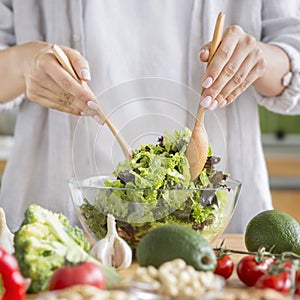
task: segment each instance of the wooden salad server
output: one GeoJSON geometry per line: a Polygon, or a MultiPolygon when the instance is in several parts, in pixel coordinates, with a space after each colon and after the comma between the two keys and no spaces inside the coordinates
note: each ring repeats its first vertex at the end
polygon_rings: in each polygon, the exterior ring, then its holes
{"type": "MultiPolygon", "coordinates": [[[[198,110],[195,123],[186,153],[187,158],[189,163],[191,180],[195,180],[202,170],[206,162],[208,153],[208,149],[209,145],[208,138],[204,123],[204,118],[205,108],[199,104],[198,110]]],[[[209,64],[221,42],[222,38],[225,18],[225,14],[221,12],[218,16],[215,27],[212,41],[208,60],[207,64],[209,64]]],[[[204,91],[203,88],[201,95],[204,91]]]]}
{"type": "MultiPolygon", "coordinates": [[[[99,104],[97,104],[97,108],[96,110],[98,114],[106,125],[107,125],[112,133],[115,137],[119,144],[127,160],[132,158],[132,151],[129,146],[125,139],[122,136],[119,131],[114,125],[109,118],[104,112],[99,104]]],[[[69,59],[62,49],[57,45],[53,45],[52,50],[56,58],[65,70],[76,80],[85,88],[93,93],[88,85],[83,81],[79,79],[72,66],[69,59]]]]}

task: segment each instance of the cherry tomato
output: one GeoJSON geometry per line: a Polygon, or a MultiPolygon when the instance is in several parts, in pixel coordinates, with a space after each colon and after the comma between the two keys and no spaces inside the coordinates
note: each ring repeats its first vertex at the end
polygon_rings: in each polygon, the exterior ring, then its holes
{"type": "Polygon", "coordinates": [[[219,258],[217,254],[217,265],[215,270],[214,273],[221,276],[226,279],[227,279],[232,275],[234,268],[234,264],[230,256],[228,255],[224,255],[220,257],[219,258]]]}
{"type": "Polygon", "coordinates": [[[91,262],[84,262],[80,264],[73,266],[64,266],[55,270],[49,281],[49,287],[48,285],[49,290],[57,290],[61,289],[75,285],[82,284],[92,285],[100,289],[104,289],[106,284],[105,277],[103,271],[95,264],[91,262]]]}
{"type": "Polygon", "coordinates": [[[296,285],[295,290],[295,295],[300,296],[300,270],[298,269],[296,273],[296,277],[295,284],[296,285]]]}
{"type": "Polygon", "coordinates": [[[247,255],[240,260],[237,265],[237,274],[239,278],[242,282],[248,286],[254,286],[259,277],[260,277],[265,274],[270,264],[272,263],[273,259],[271,258],[267,258],[260,262],[257,261],[255,255],[247,255]]]}
{"type": "Polygon", "coordinates": [[[271,275],[273,274],[265,274],[259,278],[255,284],[255,287],[260,288],[270,288],[283,293],[289,293],[290,289],[291,289],[292,283],[290,276],[290,273],[287,271],[283,271],[282,273],[271,275]]]}
{"type": "Polygon", "coordinates": [[[293,262],[291,261],[282,261],[280,262],[281,261],[277,262],[277,264],[282,266],[282,269],[283,267],[286,271],[290,271],[293,267],[293,262]]]}

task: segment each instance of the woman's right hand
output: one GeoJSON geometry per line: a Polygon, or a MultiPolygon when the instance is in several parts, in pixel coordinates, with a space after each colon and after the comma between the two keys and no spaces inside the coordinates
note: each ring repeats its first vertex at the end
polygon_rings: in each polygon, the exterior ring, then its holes
{"type": "MultiPolygon", "coordinates": [[[[97,113],[87,106],[88,101],[96,102],[94,94],[88,89],[87,89],[71,76],[60,64],[52,52],[52,44],[34,41],[23,45],[25,49],[22,70],[25,80],[26,96],[32,101],[46,107],[64,112],[70,113],[76,115],[88,114],[93,116],[97,113]]],[[[79,79],[85,81],[90,80],[90,74],[88,62],[85,59],[78,51],[71,48],[60,46],[68,57],[79,79]]]]}

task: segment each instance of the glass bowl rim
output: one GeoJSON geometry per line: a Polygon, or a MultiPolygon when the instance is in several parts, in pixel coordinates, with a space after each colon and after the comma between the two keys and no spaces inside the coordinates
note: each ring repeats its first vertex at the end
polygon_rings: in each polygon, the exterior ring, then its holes
{"type": "Polygon", "coordinates": [[[141,191],[145,190],[150,191],[211,191],[236,189],[240,188],[242,184],[241,181],[232,178],[228,178],[225,180],[226,186],[211,187],[193,188],[170,188],[166,189],[160,188],[132,188],[124,187],[122,188],[105,186],[98,184],[91,185],[91,184],[87,182],[89,180],[90,182],[94,181],[98,181],[103,179],[103,184],[106,179],[111,179],[116,180],[116,177],[111,175],[97,175],[99,176],[81,177],[83,178],[75,177],[71,178],[67,180],[68,185],[76,186],[78,188],[92,188],[105,190],[134,191],[141,191]]]}

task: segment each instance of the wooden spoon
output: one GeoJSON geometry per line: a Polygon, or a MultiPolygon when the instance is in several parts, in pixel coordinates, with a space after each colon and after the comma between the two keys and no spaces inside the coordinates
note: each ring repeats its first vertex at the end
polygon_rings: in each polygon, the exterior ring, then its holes
{"type": "MultiPolygon", "coordinates": [[[[132,151],[129,146],[120,133],[114,125],[109,118],[104,112],[98,103],[97,102],[97,106],[96,110],[98,114],[105,123],[106,123],[110,130],[117,140],[124,154],[127,159],[131,159],[132,157],[132,151]]],[[[69,59],[62,49],[57,45],[53,45],[52,49],[53,53],[64,69],[76,80],[85,88],[91,92],[93,95],[93,93],[88,85],[83,81],[79,79],[72,66],[69,59]]]]}
{"type": "MultiPolygon", "coordinates": [[[[194,180],[199,175],[203,168],[206,162],[208,153],[208,147],[209,145],[208,140],[208,136],[204,124],[204,116],[205,108],[199,104],[198,110],[194,127],[188,146],[186,153],[187,158],[189,163],[191,180],[194,180]]],[[[216,51],[219,46],[222,39],[224,23],[225,19],[225,14],[221,12],[218,16],[215,27],[212,41],[208,61],[208,65],[216,51]]],[[[201,94],[203,94],[204,90],[203,88],[201,94]]]]}

